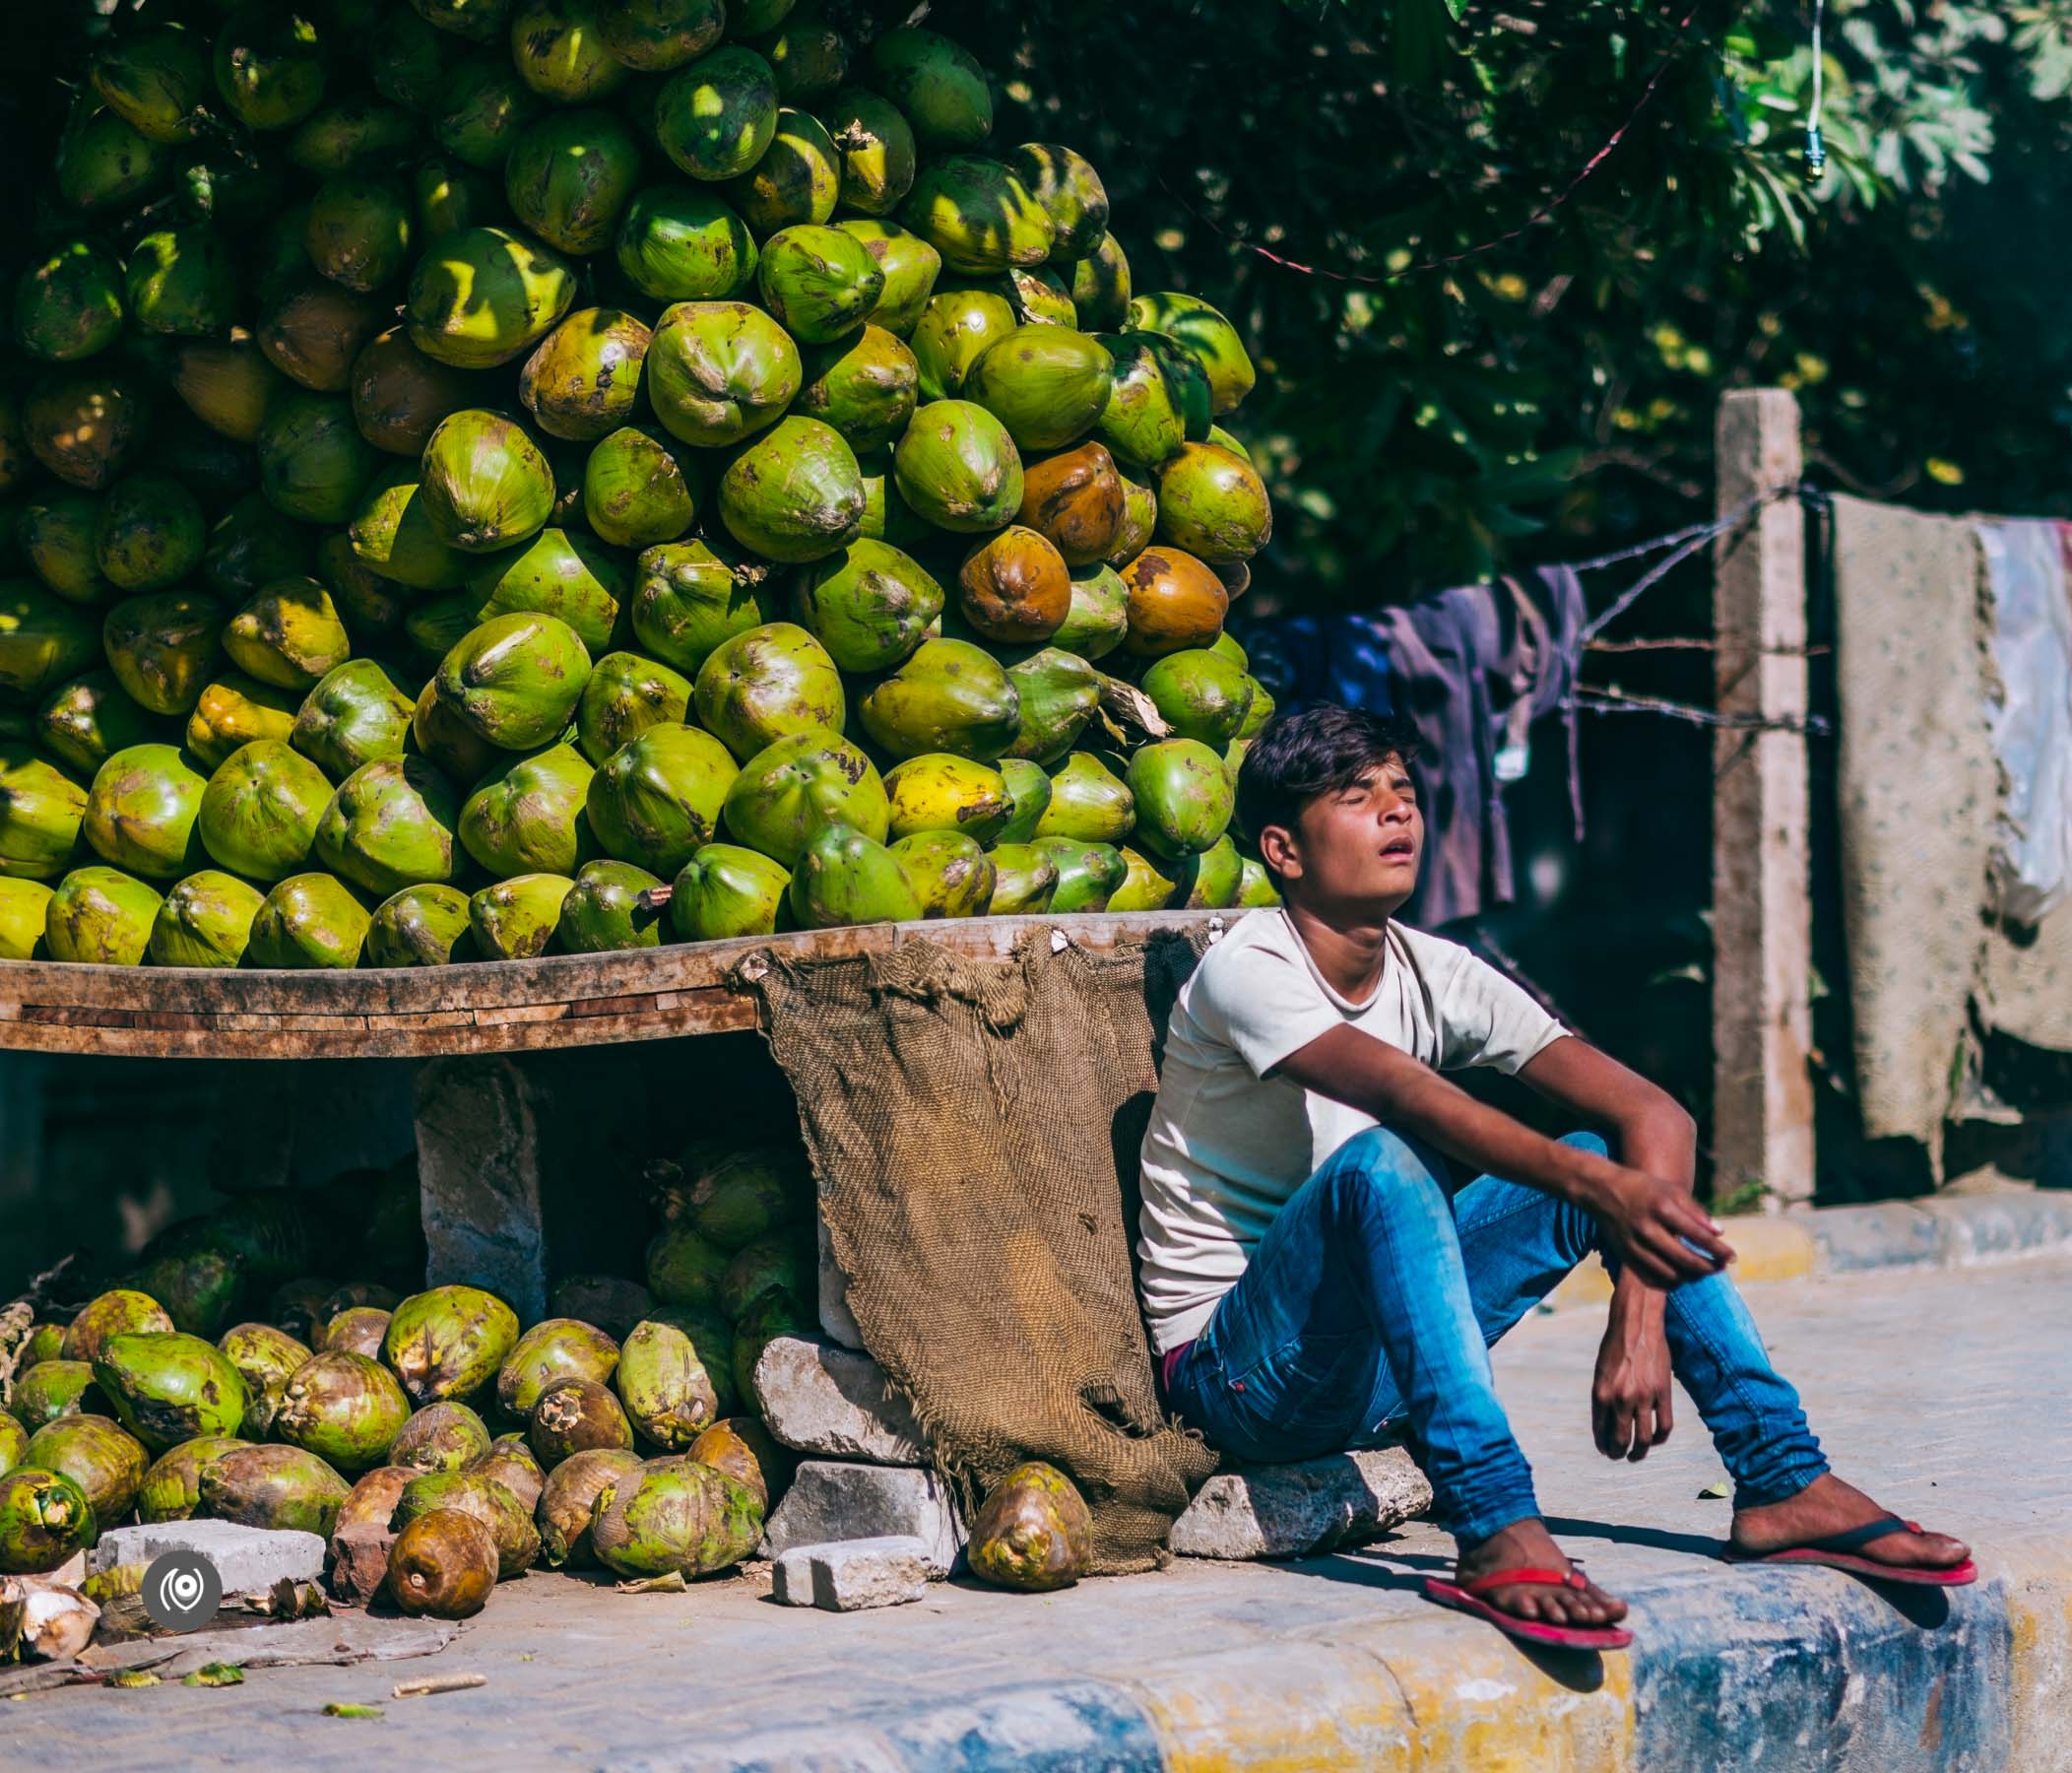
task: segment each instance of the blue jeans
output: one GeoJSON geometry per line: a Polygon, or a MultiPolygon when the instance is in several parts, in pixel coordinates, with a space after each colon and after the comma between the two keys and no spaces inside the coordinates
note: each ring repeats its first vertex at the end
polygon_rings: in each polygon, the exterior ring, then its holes
{"type": "MultiPolygon", "coordinates": [[[[1375,1128],[1352,1139],[1298,1190],[1268,1227],[1241,1278],[1174,1367],[1171,1407],[1218,1449],[1242,1462],[1283,1463],[1403,1438],[1432,1481],[1438,1523],[1470,1544],[1538,1512],[1528,1467],[1496,1397],[1487,1350],[1590,1251],[1617,1267],[1591,1215],[1540,1191],[1486,1175],[1448,1198],[1443,1159],[1397,1134],[1375,1128]]],[[[1667,1295],[1665,1327],[1672,1371],[1696,1405],[1735,1484],[1737,1509],[1792,1496],[1829,1469],[1792,1387],[1773,1370],[1751,1315],[1724,1274],[1683,1283],[1667,1295]]],[[[1604,1153],[1597,1136],[1579,1133],[1563,1142],[1604,1153]]]]}

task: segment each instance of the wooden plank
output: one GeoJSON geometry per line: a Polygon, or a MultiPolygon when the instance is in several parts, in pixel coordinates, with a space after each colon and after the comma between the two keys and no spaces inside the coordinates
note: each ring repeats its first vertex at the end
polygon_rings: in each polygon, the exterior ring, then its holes
{"type": "MultiPolygon", "coordinates": [[[[1769,1188],[1771,1206],[1808,1206],[1814,1187],[1813,1101],[1807,1058],[1811,1043],[1811,930],[1807,751],[1803,731],[1721,728],[1714,746],[1714,1149],[1716,1192],[1725,1193],[1758,1179],[1769,1188]]],[[[1796,401],[1783,389],[1729,392],[1720,403],[1716,426],[1716,510],[1723,517],[1754,497],[1765,500],[1752,520],[1719,538],[1715,566],[1716,704],[1721,714],[1802,724],[1808,707],[1803,515],[1795,491],[1802,468],[1796,401]]]]}
{"type": "Polygon", "coordinates": [[[309,972],[93,967],[47,962],[0,963],[0,1048],[134,1056],[236,1058],[414,1057],[533,1050],[748,1029],[756,1026],[756,1001],[730,986],[737,966],[754,954],[813,958],[887,952],[906,941],[932,941],[976,956],[1007,956],[1024,938],[1060,932],[1076,944],[1100,950],[1244,913],[1182,912],[959,920],[804,932],[616,953],[434,968],[309,972]]]}

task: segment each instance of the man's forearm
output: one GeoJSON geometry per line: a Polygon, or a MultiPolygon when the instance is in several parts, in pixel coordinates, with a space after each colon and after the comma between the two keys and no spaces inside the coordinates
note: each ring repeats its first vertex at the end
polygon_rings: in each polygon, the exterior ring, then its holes
{"type": "MultiPolygon", "coordinates": [[[[1651,1104],[1644,1104],[1614,1122],[1621,1159],[1689,1191],[1695,1188],[1696,1133],[1688,1115],[1655,1111],[1651,1104]]],[[[1629,1269],[1622,1270],[1615,1285],[1611,1316],[1613,1321],[1632,1331],[1651,1333],[1660,1329],[1667,1296],[1629,1269]]]]}

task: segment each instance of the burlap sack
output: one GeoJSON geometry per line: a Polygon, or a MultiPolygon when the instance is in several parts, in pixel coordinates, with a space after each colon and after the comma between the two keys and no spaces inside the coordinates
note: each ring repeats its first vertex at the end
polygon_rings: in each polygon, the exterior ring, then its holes
{"type": "Polygon", "coordinates": [[[1177,934],[1144,946],[1090,952],[1034,939],[1009,962],[972,960],[921,940],[879,954],[772,962],[742,975],[763,997],[773,1053],[793,1084],[834,1252],[850,1281],[849,1302],[870,1349],[911,1401],[939,1467],[970,1508],[1003,1474],[1026,1458],[1053,1462],[1077,1481],[1093,1514],[1096,1572],[1115,1575],[1158,1564],[1170,1526],[1216,1464],[1214,1452],[1167,1419],[1158,1401],[1132,1271],[1138,1146],[1156,1087],[1158,1047],[1173,999],[1201,950],[1177,934]]]}

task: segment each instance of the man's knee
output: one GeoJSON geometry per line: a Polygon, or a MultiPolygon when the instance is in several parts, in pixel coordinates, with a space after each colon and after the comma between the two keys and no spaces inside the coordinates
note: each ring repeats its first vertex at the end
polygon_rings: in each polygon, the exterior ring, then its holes
{"type": "Polygon", "coordinates": [[[1354,1215],[1447,1212],[1447,1191],[1442,1178],[1442,1159],[1419,1144],[1386,1128],[1376,1127],[1359,1133],[1342,1147],[1328,1169],[1334,1198],[1354,1215]]]}

